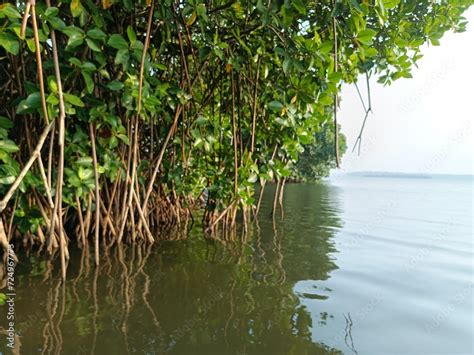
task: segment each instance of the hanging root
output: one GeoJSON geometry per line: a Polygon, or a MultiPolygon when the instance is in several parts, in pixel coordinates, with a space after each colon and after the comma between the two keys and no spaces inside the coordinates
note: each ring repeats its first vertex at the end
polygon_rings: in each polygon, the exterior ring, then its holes
{"type": "Polygon", "coordinates": [[[353,147],[352,151],[353,153],[355,149],[358,145],[358,155],[360,155],[362,140],[363,133],[368,116],[372,111],[371,100],[370,88],[369,75],[370,74],[366,73],[366,77],[367,93],[368,106],[366,108],[366,106],[359,89],[356,82],[355,84],[358,94],[359,97],[364,110],[364,114],[365,114],[361,128],[358,136],[353,147]]]}

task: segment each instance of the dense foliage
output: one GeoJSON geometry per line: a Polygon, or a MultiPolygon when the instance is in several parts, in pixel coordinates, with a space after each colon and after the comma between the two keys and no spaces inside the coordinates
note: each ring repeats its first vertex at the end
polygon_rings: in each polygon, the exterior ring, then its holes
{"type": "MultiPolygon", "coordinates": [[[[304,146],[304,150],[299,156],[292,174],[291,179],[298,182],[298,181],[313,182],[329,176],[331,169],[336,168],[336,158],[334,152],[335,138],[334,133],[334,126],[332,123],[323,125],[320,127],[319,131],[314,134],[313,142],[304,146]]],[[[347,148],[345,135],[339,132],[338,146],[339,144],[339,152],[341,156],[345,153],[347,148]]]]}
{"type": "Polygon", "coordinates": [[[82,245],[94,231],[95,247],[115,241],[144,239],[152,242],[157,229],[177,224],[187,219],[205,187],[209,193],[204,220],[211,227],[219,221],[233,224],[237,210],[255,210],[254,184],[273,180],[283,187],[305,145],[312,143],[320,128],[334,121],[340,84],[354,82],[361,73],[379,76],[379,81],[386,84],[400,77],[410,77],[410,69],[421,56],[418,48],[427,41],[436,46],[445,30],[463,31],[467,22],[461,15],[473,0],[376,0],[308,1],[302,0],[254,1],[224,0],[190,1],[70,0],[52,4],[48,1],[19,1],[0,5],[0,194],[4,197],[0,205],[7,237],[25,236],[28,243],[46,243],[49,251],[59,247],[67,259],[67,226],[72,226],[82,245]],[[27,30],[22,34],[22,17],[27,30]]]}

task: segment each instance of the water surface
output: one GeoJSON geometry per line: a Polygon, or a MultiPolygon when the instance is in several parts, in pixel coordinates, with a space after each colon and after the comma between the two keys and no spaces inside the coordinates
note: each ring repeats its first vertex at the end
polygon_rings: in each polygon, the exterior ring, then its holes
{"type": "MultiPolygon", "coordinates": [[[[472,179],[447,177],[427,179],[356,177],[343,177],[319,184],[286,185],[284,219],[278,215],[275,225],[269,216],[273,187],[268,187],[258,227],[246,236],[221,241],[205,238],[197,226],[187,235],[178,233],[173,241],[160,242],[151,248],[146,246],[115,248],[102,257],[102,266],[95,270],[91,257],[73,250],[66,284],[62,285],[59,279],[57,262],[50,262],[33,254],[21,256],[22,262],[16,269],[16,320],[17,346],[20,354],[56,353],[67,354],[350,354],[473,354],[473,302],[472,179]]],[[[2,313],[0,321],[0,351],[8,353],[3,332],[6,328],[4,306],[0,306],[2,313]]]]}

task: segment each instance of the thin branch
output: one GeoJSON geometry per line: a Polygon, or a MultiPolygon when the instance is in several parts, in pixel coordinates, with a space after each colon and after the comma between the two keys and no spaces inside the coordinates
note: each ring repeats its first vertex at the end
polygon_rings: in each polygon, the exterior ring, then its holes
{"type": "Polygon", "coordinates": [[[45,122],[47,125],[49,121],[44,86],[44,82],[42,64],[41,53],[41,49],[39,39],[39,35],[36,17],[35,8],[35,1],[30,1],[31,5],[32,20],[36,53],[37,69],[42,107],[45,122]]]}
{"type": "Polygon", "coordinates": [[[155,164],[155,168],[149,183],[142,206],[142,209],[145,213],[149,198],[153,189],[154,183],[156,179],[158,171],[159,171],[163,157],[169,141],[175,129],[180,115],[182,110],[181,104],[176,110],[174,120],[169,130],[164,142],[156,163],[155,164]]]}
{"type": "Polygon", "coordinates": [[[363,107],[365,113],[367,111],[365,103],[362,97],[361,93],[357,84],[357,82],[354,82],[354,84],[356,88],[359,98],[363,107]]]}
{"type": "Polygon", "coordinates": [[[26,6],[22,22],[20,33],[20,37],[24,39],[25,35],[27,23],[28,18],[31,6],[33,1],[29,1],[26,5],[26,6]]]}
{"type": "Polygon", "coordinates": [[[99,178],[98,165],[96,149],[94,129],[92,123],[89,123],[89,129],[91,141],[92,155],[93,161],[95,189],[95,200],[96,204],[95,217],[95,228],[94,232],[95,232],[94,238],[95,256],[95,265],[99,267],[99,237],[100,215],[100,206],[101,200],[100,195],[99,178]]]}
{"type": "Polygon", "coordinates": [[[28,161],[25,165],[22,170],[13,183],[0,203],[0,213],[5,209],[9,201],[13,195],[23,179],[33,164],[38,157],[46,139],[53,125],[54,121],[44,128],[39,140],[28,161]]]}
{"type": "Polygon", "coordinates": [[[254,94],[253,110],[252,119],[252,131],[251,140],[250,155],[252,155],[254,150],[255,134],[256,128],[257,108],[258,85],[260,69],[260,57],[257,64],[257,69],[255,81],[254,94]]]}
{"type": "MultiPolygon", "coordinates": [[[[51,28],[51,40],[53,52],[53,58],[56,81],[58,89],[59,111],[59,132],[58,143],[60,152],[59,157],[55,203],[51,225],[50,238],[54,232],[54,222],[55,224],[56,214],[58,218],[58,223],[60,242],[61,263],[62,275],[64,281],[66,277],[66,273],[65,254],[67,253],[66,246],[66,238],[64,233],[62,217],[62,190],[64,170],[64,148],[65,126],[65,107],[63,93],[59,63],[57,43],[54,29],[51,28]]],[[[46,0],[47,7],[51,7],[50,0],[46,0]]],[[[32,6],[33,14],[34,16],[34,6],[32,6]]],[[[48,119],[47,114],[44,118],[48,119]]],[[[38,74],[42,77],[42,73],[38,74]]]]}
{"type": "Polygon", "coordinates": [[[371,102],[370,87],[369,76],[367,72],[366,75],[366,83],[367,87],[368,103],[368,107],[366,108],[363,100],[359,90],[357,84],[356,85],[357,90],[365,111],[365,116],[358,136],[353,147],[352,151],[353,153],[355,149],[358,145],[358,155],[360,155],[361,145],[362,141],[362,137],[367,119],[370,112],[372,112],[371,102]]]}

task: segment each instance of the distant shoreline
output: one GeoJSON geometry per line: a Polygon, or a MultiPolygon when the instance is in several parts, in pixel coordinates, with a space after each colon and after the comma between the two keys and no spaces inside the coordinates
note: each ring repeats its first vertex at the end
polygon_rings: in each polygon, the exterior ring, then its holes
{"type": "Polygon", "coordinates": [[[445,178],[455,178],[474,179],[474,175],[462,174],[436,174],[414,173],[407,173],[385,172],[378,172],[362,171],[360,172],[353,172],[345,174],[347,176],[357,177],[378,178],[390,178],[413,179],[422,179],[445,178]]]}
{"type": "Polygon", "coordinates": [[[393,178],[398,178],[417,179],[432,179],[433,177],[429,175],[417,174],[389,174],[391,173],[383,174],[372,173],[369,173],[365,174],[356,175],[358,176],[376,178],[388,178],[386,177],[393,178]]]}

